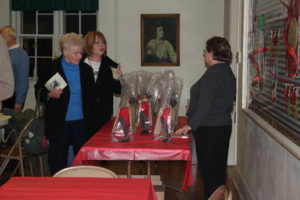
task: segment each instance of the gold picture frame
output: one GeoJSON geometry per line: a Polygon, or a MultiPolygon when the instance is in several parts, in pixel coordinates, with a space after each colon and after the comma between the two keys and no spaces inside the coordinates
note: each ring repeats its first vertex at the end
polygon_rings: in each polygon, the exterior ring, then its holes
{"type": "Polygon", "coordinates": [[[180,14],[141,14],[141,66],[179,66],[180,64],[180,14]]]}

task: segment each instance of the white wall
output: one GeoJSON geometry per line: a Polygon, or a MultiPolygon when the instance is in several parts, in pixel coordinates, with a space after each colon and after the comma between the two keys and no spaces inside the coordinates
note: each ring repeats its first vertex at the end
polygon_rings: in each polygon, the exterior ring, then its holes
{"type": "Polygon", "coordinates": [[[161,71],[167,69],[173,69],[176,75],[184,79],[184,83],[179,114],[184,116],[186,101],[189,97],[189,90],[191,86],[204,72],[204,65],[202,55],[202,51],[205,46],[205,41],[213,35],[223,35],[223,15],[224,17],[223,1],[215,0],[184,0],[184,4],[182,0],[125,0],[102,0],[100,3],[100,29],[106,35],[108,42],[108,53],[112,58],[115,54],[116,61],[121,63],[124,73],[138,70],[157,71],[161,71]],[[140,14],[160,14],[163,13],[180,13],[180,67],[141,67],[141,59],[140,14]],[[116,13],[116,17],[111,14],[116,13]]]}
{"type": "Polygon", "coordinates": [[[8,0],[1,0],[0,22],[0,28],[2,27],[10,24],[10,1],[8,0]]]}
{"type": "MultiPolygon", "coordinates": [[[[232,70],[236,77],[236,78],[238,82],[239,77],[237,75],[238,68],[241,62],[238,58],[237,60],[235,55],[240,54],[241,45],[241,41],[237,39],[241,33],[240,34],[241,26],[241,14],[240,10],[241,4],[240,6],[239,0],[226,0],[226,4],[224,4],[224,36],[229,42],[230,43],[233,55],[233,58],[231,66],[232,70]]],[[[236,105],[232,114],[233,124],[232,129],[232,133],[230,141],[228,160],[228,165],[235,165],[236,163],[237,140],[237,122],[236,105]]],[[[238,104],[239,99],[236,99],[236,104],[238,104]]]]}

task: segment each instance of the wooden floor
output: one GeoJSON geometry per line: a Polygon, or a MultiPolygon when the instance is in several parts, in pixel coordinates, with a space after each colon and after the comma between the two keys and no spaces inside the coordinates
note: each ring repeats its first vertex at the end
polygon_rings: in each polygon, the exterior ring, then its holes
{"type": "MultiPolygon", "coordinates": [[[[196,165],[193,165],[193,175],[194,185],[186,192],[180,191],[181,185],[183,181],[183,177],[184,161],[158,161],[156,162],[151,162],[151,175],[160,175],[165,185],[167,185],[164,191],[165,200],[200,200],[204,199],[203,194],[203,186],[200,171],[196,165]]],[[[127,162],[123,161],[104,161],[99,164],[103,167],[108,168],[118,174],[127,174],[127,162]]],[[[238,193],[235,188],[232,179],[232,167],[228,167],[227,178],[226,184],[232,192],[233,196],[232,200],[240,200],[238,193]]],[[[132,166],[132,174],[147,174],[147,167],[146,162],[135,161],[132,166]]]]}
{"type": "MultiPolygon", "coordinates": [[[[167,187],[154,187],[158,190],[164,191],[164,200],[203,200],[203,185],[201,179],[201,174],[196,165],[193,165],[193,178],[194,182],[193,186],[189,188],[187,192],[180,191],[181,185],[183,179],[184,161],[158,161],[156,162],[151,162],[151,175],[156,175],[156,177],[160,176],[163,183],[167,187]]],[[[101,166],[109,169],[113,171],[119,175],[127,175],[127,161],[102,161],[98,164],[101,166]]],[[[147,163],[143,161],[133,161],[132,164],[131,173],[134,175],[143,175],[147,174],[147,163]]],[[[232,180],[232,167],[228,167],[227,178],[226,184],[231,190],[233,194],[233,200],[240,200],[240,199],[232,180]]],[[[40,176],[40,170],[37,166],[35,173],[35,176],[40,176]]],[[[46,166],[45,172],[46,176],[50,176],[48,168],[46,166]]],[[[29,170],[27,168],[25,175],[30,176],[29,170]]],[[[4,177],[0,177],[0,186],[1,184],[1,180],[4,177]]]]}

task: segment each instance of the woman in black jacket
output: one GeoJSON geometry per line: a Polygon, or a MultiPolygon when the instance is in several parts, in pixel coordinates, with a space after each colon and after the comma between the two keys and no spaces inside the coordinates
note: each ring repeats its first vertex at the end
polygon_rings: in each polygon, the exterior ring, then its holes
{"type": "Polygon", "coordinates": [[[67,167],[68,155],[68,146],[73,144],[73,151],[75,155],[93,132],[95,118],[94,111],[94,88],[93,71],[86,63],[80,63],[84,44],[83,39],[78,35],[74,33],[68,33],[63,36],[60,41],[60,47],[63,55],[56,59],[48,66],[44,66],[41,68],[35,90],[40,91],[40,100],[46,104],[45,116],[46,136],[49,141],[49,147],[48,160],[51,173],[53,174],[63,168],[67,167]],[[49,84],[50,88],[46,89],[45,85],[55,74],[61,77],[63,81],[57,79],[49,84]],[[68,85],[62,88],[62,82],[64,82],[68,85]]]}
{"type": "Polygon", "coordinates": [[[83,62],[89,65],[93,69],[95,84],[96,82],[95,91],[95,111],[96,117],[95,130],[99,130],[104,124],[110,120],[113,113],[113,94],[120,94],[121,88],[120,81],[118,80],[122,73],[119,65],[109,58],[106,54],[106,49],[107,45],[105,37],[100,31],[91,31],[86,34],[84,38],[85,44],[85,52],[87,55],[87,57],[83,59],[83,62]]]}

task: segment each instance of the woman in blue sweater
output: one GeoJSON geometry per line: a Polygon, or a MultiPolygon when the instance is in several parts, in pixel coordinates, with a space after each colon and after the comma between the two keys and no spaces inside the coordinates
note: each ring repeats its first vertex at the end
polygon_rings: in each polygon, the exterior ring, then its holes
{"type": "Polygon", "coordinates": [[[46,135],[49,140],[49,147],[48,160],[51,173],[53,174],[67,166],[68,156],[68,146],[72,144],[74,154],[76,155],[80,148],[86,141],[90,134],[94,132],[94,99],[93,95],[94,91],[94,79],[92,70],[86,63],[80,63],[84,44],[83,39],[78,35],[74,33],[68,33],[63,36],[60,41],[61,50],[63,55],[57,59],[56,59],[48,66],[43,67],[36,86],[36,90],[41,90],[40,95],[40,100],[46,104],[45,119],[46,135]],[[68,85],[64,88],[48,90],[45,86],[46,82],[57,73],[58,73],[68,85]]]}
{"type": "Polygon", "coordinates": [[[230,67],[232,56],[231,48],[228,42],[225,38],[217,37],[213,37],[206,42],[206,48],[203,53],[204,58],[207,69],[203,76],[191,87],[190,94],[190,103],[188,111],[188,124],[176,131],[176,134],[185,134],[189,131],[192,131],[195,139],[197,157],[203,180],[205,199],[208,199],[213,192],[221,185],[225,184],[226,177],[227,157],[232,125],[231,117],[231,113],[235,99],[236,91],[236,79],[230,67]]]}

